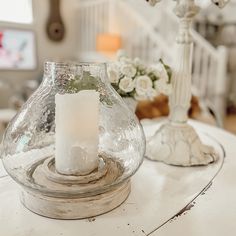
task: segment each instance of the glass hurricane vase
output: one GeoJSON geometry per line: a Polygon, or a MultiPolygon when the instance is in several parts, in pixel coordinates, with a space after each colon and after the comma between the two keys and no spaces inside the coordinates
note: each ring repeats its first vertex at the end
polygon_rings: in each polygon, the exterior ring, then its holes
{"type": "Polygon", "coordinates": [[[142,162],[145,151],[145,140],[142,129],[135,115],[131,112],[122,99],[111,86],[108,80],[106,70],[106,64],[82,64],[46,62],[44,70],[44,78],[40,86],[24,105],[10,123],[3,137],[1,155],[4,166],[10,176],[22,186],[21,195],[21,201],[29,209],[39,214],[53,218],[68,219],[91,217],[111,210],[123,202],[127,197],[130,191],[130,178],[137,170],[142,162]],[[75,97],[80,93],[80,101],[75,97]],[[68,100],[64,97],[68,95],[68,100]]]}

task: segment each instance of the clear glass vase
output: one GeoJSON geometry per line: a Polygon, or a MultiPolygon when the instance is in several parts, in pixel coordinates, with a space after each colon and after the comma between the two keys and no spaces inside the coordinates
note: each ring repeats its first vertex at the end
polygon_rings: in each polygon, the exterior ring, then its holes
{"type": "MultiPolygon", "coordinates": [[[[2,141],[1,157],[5,168],[11,177],[22,186],[25,191],[35,194],[42,194],[47,197],[61,198],[66,197],[84,197],[93,196],[107,192],[128,181],[141,165],[145,151],[145,140],[143,131],[135,115],[131,112],[122,99],[111,86],[108,80],[106,70],[106,64],[84,64],[47,62],[45,65],[44,78],[40,86],[24,105],[8,126],[2,141]]],[[[39,214],[57,218],[49,213],[41,213],[32,206],[26,206],[39,214]]],[[[81,218],[76,216],[71,218],[81,218]]]]}

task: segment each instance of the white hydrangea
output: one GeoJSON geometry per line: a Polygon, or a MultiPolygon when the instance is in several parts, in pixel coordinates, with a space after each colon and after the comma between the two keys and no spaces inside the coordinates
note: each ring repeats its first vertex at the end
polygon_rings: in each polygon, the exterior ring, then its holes
{"type": "Polygon", "coordinates": [[[119,85],[119,87],[123,92],[128,93],[133,91],[134,89],[134,82],[132,78],[128,77],[125,77],[121,79],[119,85]]]}
{"type": "Polygon", "coordinates": [[[146,95],[149,90],[153,87],[153,83],[151,79],[146,75],[142,75],[144,76],[138,76],[135,80],[135,84],[136,92],[138,96],[142,96],[146,95]]]}

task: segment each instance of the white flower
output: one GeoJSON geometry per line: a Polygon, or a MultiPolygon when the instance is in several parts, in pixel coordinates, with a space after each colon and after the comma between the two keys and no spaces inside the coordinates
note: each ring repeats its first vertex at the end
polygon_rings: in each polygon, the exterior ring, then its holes
{"type": "Polygon", "coordinates": [[[138,95],[136,92],[134,95],[134,99],[138,101],[140,101],[147,100],[147,96],[143,95],[138,95]]]}
{"type": "Polygon", "coordinates": [[[167,95],[170,95],[172,92],[172,85],[173,84],[169,83],[163,79],[160,79],[154,82],[154,86],[157,92],[160,93],[167,95]]]}
{"type": "Polygon", "coordinates": [[[134,59],[134,65],[141,70],[145,70],[146,68],[146,67],[142,61],[137,57],[134,59]]]}
{"type": "Polygon", "coordinates": [[[160,0],[148,0],[148,2],[149,2],[151,6],[155,6],[156,3],[160,2],[160,0]]]}
{"type": "Polygon", "coordinates": [[[125,77],[121,79],[119,84],[119,88],[124,92],[128,93],[133,91],[134,87],[134,80],[133,82],[132,78],[128,77],[125,77]]]}
{"type": "Polygon", "coordinates": [[[121,73],[128,77],[132,78],[133,77],[134,77],[137,71],[137,70],[132,64],[128,63],[122,63],[121,67],[120,71],[121,69],[121,73]]]}
{"type": "Polygon", "coordinates": [[[108,67],[107,71],[110,82],[113,83],[117,84],[119,81],[119,70],[118,66],[114,63],[112,65],[111,63],[108,67]]]}
{"type": "Polygon", "coordinates": [[[132,59],[131,59],[127,57],[123,57],[119,59],[119,62],[121,66],[122,66],[126,64],[132,65],[133,64],[132,59]]]}
{"type": "Polygon", "coordinates": [[[122,58],[127,58],[126,52],[124,50],[120,49],[119,51],[118,49],[117,55],[117,59],[120,60],[122,58]]]}
{"type": "Polygon", "coordinates": [[[152,100],[153,98],[154,100],[154,96],[155,98],[158,94],[157,90],[156,90],[153,88],[152,88],[147,91],[147,95],[148,99],[152,100]]]}
{"type": "Polygon", "coordinates": [[[154,65],[149,68],[149,72],[151,72],[157,77],[160,79],[162,79],[167,82],[168,80],[168,75],[166,70],[163,64],[159,62],[158,64],[154,65]]]}
{"type": "Polygon", "coordinates": [[[135,86],[137,95],[140,96],[146,95],[148,91],[149,90],[151,89],[153,85],[152,81],[148,76],[144,75],[145,76],[138,76],[135,81],[135,86]]]}
{"type": "Polygon", "coordinates": [[[146,91],[146,93],[142,95],[137,95],[139,94],[135,93],[134,98],[139,101],[146,100],[153,100],[158,94],[156,90],[152,88],[150,88],[150,89],[146,91]]]}
{"type": "Polygon", "coordinates": [[[137,66],[138,66],[142,63],[140,59],[141,58],[136,57],[134,60],[134,64],[137,66]]]}
{"type": "Polygon", "coordinates": [[[172,88],[173,90],[172,84],[169,83],[167,84],[166,85],[163,89],[163,94],[168,95],[169,96],[172,92],[172,88]]]}

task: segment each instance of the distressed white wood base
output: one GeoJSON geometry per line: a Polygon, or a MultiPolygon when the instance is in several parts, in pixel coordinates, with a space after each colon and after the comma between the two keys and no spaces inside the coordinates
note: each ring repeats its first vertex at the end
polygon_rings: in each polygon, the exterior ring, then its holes
{"type": "Polygon", "coordinates": [[[177,165],[182,166],[187,166],[206,165],[215,161],[218,159],[218,155],[212,147],[203,144],[198,136],[196,132],[190,125],[186,124],[178,124],[168,123],[161,126],[159,130],[153,136],[147,140],[146,155],[149,159],[157,161],[161,161],[167,164],[177,165]]]}
{"type": "Polygon", "coordinates": [[[70,196],[63,198],[54,197],[48,196],[26,189],[22,189],[21,194],[21,201],[25,207],[34,212],[40,215],[45,216],[50,218],[61,219],[78,219],[91,217],[102,214],[108,212],[117,207],[125,201],[129,195],[131,187],[130,180],[109,191],[105,192],[105,193],[93,196],[83,197],[70,196]]]}

